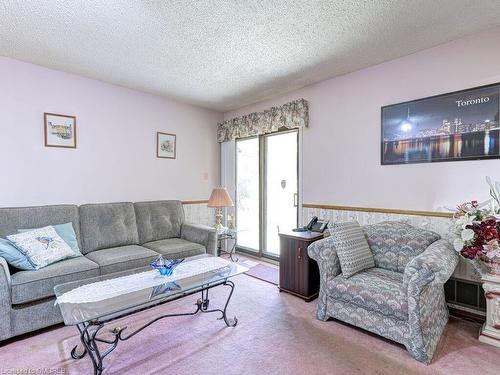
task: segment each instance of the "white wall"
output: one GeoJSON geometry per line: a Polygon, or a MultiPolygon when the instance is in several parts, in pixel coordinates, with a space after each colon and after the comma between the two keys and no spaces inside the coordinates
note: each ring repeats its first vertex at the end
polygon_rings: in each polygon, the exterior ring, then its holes
{"type": "Polygon", "coordinates": [[[195,200],[208,199],[212,188],[219,183],[219,146],[216,141],[216,124],[222,120],[222,114],[160,97],[128,89],[6,58],[0,57],[0,169],[2,173],[0,184],[0,207],[64,203],[75,203],[169,199],[195,200]],[[43,112],[53,112],[77,116],[78,149],[45,148],[43,136],[43,112]],[[177,133],[177,160],[156,159],[156,131],[177,133]]]}
{"type": "Polygon", "coordinates": [[[484,200],[488,198],[488,190],[484,179],[487,174],[500,180],[500,160],[466,161],[442,163],[380,166],[380,114],[381,106],[492,83],[500,82],[500,27],[492,30],[478,34],[356,72],[321,82],[257,104],[226,113],[223,118],[228,119],[300,98],[308,99],[310,107],[310,128],[304,131],[303,142],[303,202],[308,203],[423,210],[437,210],[445,206],[455,207],[456,203],[472,199],[484,200]]]}

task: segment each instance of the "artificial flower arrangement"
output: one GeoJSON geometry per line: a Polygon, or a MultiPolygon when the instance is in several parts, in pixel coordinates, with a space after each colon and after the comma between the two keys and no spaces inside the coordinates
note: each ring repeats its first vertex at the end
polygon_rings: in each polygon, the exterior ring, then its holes
{"type": "Polygon", "coordinates": [[[500,182],[493,183],[488,176],[487,181],[490,187],[490,194],[493,199],[480,205],[477,201],[466,202],[458,206],[455,215],[455,226],[459,237],[454,242],[454,247],[464,258],[472,260],[478,259],[490,265],[491,272],[500,274],[500,182]]]}

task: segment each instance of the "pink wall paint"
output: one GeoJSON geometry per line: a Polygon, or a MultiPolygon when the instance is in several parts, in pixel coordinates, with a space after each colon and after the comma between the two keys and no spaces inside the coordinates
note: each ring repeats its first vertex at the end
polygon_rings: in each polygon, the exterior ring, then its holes
{"type": "Polygon", "coordinates": [[[445,206],[454,207],[457,203],[471,199],[485,200],[489,198],[485,179],[486,174],[500,180],[500,160],[468,161],[442,163],[387,166],[380,166],[380,112],[381,106],[497,82],[500,82],[500,27],[385,63],[318,83],[263,102],[226,113],[223,118],[228,119],[302,97],[308,99],[310,106],[310,128],[303,132],[303,203],[310,203],[424,210],[437,210],[445,206]]]}
{"type": "Polygon", "coordinates": [[[132,90],[6,58],[0,57],[0,167],[2,174],[0,185],[0,207],[66,203],[75,203],[169,199],[208,199],[212,187],[219,183],[219,147],[216,141],[216,123],[222,119],[222,114],[160,97],[132,90]],[[53,112],[77,116],[78,149],[45,148],[43,137],[43,112],[53,112]],[[177,133],[177,160],[156,159],[156,131],[177,133]]]}

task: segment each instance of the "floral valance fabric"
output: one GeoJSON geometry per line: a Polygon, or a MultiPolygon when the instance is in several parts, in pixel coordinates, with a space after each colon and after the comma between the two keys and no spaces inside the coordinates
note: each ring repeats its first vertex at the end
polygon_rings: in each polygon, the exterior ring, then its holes
{"type": "Polygon", "coordinates": [[[217,135],[218,142],[224,142],[236,139],[275,132],[284,127],[290,129],[308,127],[309,123],[308,106],[308,102],[304,99],[300,99],[285,104],[279,107],[273,107],[262,112],[255,112],[247,115],[222,122],[218,124],[217,135]]]}

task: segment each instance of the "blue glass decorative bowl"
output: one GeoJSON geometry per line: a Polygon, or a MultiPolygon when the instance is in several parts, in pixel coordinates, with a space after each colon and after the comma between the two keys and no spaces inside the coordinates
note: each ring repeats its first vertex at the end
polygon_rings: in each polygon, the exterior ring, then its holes
{"type": "Polygon", "coordinates": [[[158,259],[151,263],[151,267],[159,271],[160,275],[165,276],[171,276],[173,272],[175,267],[183,261],[184,261],[184,257],[183,259],[165,260],[160,256],[158,259]]]}

